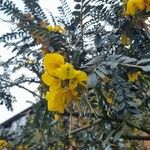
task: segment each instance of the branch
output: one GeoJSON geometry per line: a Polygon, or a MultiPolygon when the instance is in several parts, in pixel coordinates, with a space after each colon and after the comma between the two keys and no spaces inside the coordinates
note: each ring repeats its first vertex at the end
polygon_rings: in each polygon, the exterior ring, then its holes
{"type": "MultiPolygon", "coordinates": [[[[122,135],[121,138],[128,140],[150,140],[150,136],[141,136],[127,135],[122,135]]],[[[96,120],[93,124],[82,127],[71,131],[69,134],[71,135],[72,134],[74,134],[87,129],[92,127],[96,125],[101,122],[101,119],[97,119],[99,120],[96,120]]],[[[66,135],[67,137],[68,135],[68,134],[66,135]]]]}
{"type": "Polygon", "coordinates": [[[128,140],[150,140],[150,136],[140,136],[126,135],[122,135],[121,138],[128,140]]]}
{"type": "MultiPolygon", "coordinates": [[[[69,135],[74,134],[87,129],[92,127],[98,124],[99,122],[100,124],[101,119],[97,119],[99,120],[96,120],[93,124],[89,125],[79,128],[76,129],[71,131],[70,133],[71,134],[69,135]]],[[[67,133],[66,137],[68,135],[67,133]]]]}
{"type": "Polygon", "coordinates": [[[0,18],[0,20],[7,23],[11,23],[17,25],[17,23],[16,23],[11,20],[7,20],[0,18]]]}
{"type": "Polygon", "coordinates": [[[146,129],[145,128],[136,126],[128,122],[126,123],[129,127],[133,128],[137,128],[137,129],[142,131],[148,134],[150,134],[150,130],[146,129]]]}
{"type": "Polygon", "coordinates": [[[143,70],[144,71],[142,67],[144,66],[140,66],[128,64],[119,63],[118,65],[125,67],[131,68],[130,67],[137,69],[143,70]]]}
{"type": "Polygon", "coordinates": [[[96,113],[92,107],[89,101],[88,96],[88,91],[83,95],[85,96],[85,100],[93,114],[94,114],[96,119],[98,119],[98,117],[96,113]]]}
{"type": "MultiPolygon", "coordinates": [[[[97,119],[93,124],[78,128],[74,130],[70,131],[69,135],[74,134],[80,132],[89,128],[91,128],[101,122],[103,118],[103,115],[101,119],[97,119]]],[[[128,135],[121,135],[123,136],[119,137],[127,140],[150,140],[150,136],[142,136],[128,135]]],[[[133,128],[136,128],[147,133],[150,133],[150,131],[141,127],[142,128],[132,125],[134,124],[131,124],[127,122],[127,125],[133,128]]],[[[78,114],[74,114],[77,115],[78,117],[78,114]]],[[[68,114],[67,111],[66,114],[68,114]]],[[[65,135],[68,136],[68,134],[65,135]]]]}
{"type": "Polygon", "coordinates": [[[41,99],[43,99],[43,98],[34,92],[21,85],[17,84],[15,84],[15,86],[19,86],[18,87],[23,89],[29,92],[35,96],[41,99]]]}
{"type": "Polygon", "coordinates": [[[37,97],[41,99],[43,99],[43,98],[34,92],[21,85],[17,84],[13,84],[13,83],[7,80],[1,78],[0,80],[1,80],[10,84],[10,86],[16,86],[25,90],[37,97]]]}

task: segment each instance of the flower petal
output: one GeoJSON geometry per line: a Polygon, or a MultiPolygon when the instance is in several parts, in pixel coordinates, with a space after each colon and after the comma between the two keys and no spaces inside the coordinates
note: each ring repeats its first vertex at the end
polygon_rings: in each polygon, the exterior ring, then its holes
{"type": "Polygon", "coordinates": [[[51,76],[46,72],[45,71],[42,75],[42,80],[46,85],[50,86],[50,90],[55,90],[61,87],[61,81],[58,79],[51,76]]]}
{"type": "Polygon", "coordinates": [[[55,73],[55,76],[62,80],[65,80],[75,78],[76,75],[75,72],[74,68],[72,64],[67,63],[63,65],[59,68],[57,70],[55,73]]]}
{"type": "Polygon", "coordinates": [[[43,61],[45,67],[47,72],[51,75],[53,75],[56,69],[60,67],[62,67],[60,66],[64,64],[64,59],[62,55],[56,53],[52,53],[50,54],[46,54],[43,61]]]}

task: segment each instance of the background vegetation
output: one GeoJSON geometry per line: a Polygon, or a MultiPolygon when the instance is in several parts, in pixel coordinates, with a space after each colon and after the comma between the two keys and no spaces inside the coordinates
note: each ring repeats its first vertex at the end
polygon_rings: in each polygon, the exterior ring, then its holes
{"type": "Polygon", "coordinates": [[[12,132],[7,129],[1,128],[0,136],[1,140],[4,140],[8,143],[4,145],[9,149],[17,149],[18,145],[23,145],[25,149],[41,149],[45,150],[50,149],[62,149],[71,150],[75,149],[92,150],[104,149],[109,150],[138,149],[143,150],[144,146],[140,140],[150,140],[150,121],[149,117],[150,101],[150,58],[150,38],[149,19],[150,13],[148,7],[149,2],[139,5],[145,7],[139,7],[136,5],[134,14],[127,12],[129,1],[113,0],[76,0],[73,12],[65,0],[60,0],[61,5],[58,8],[60,15],[55,17],[52,13],[47,17],[37,1],[39,0],[22,0],[25,6],[24,10],[20,10],[11,0],[0,0],[0,12],[9,16],[16,27],[11,33],[7,33],[0,37],[0,41],[5,43],[5,47],[11,47],[15,56],[5,62],[0,62],[1,65],[4,69],[4,73],[0,77],[0,104],[6,106],[9,111],[13,109],[12,104],[16,98],[11,95],[10,89],[17,86],[26,90],[31,93],[39,101],[33,107],[30,114],[27,114],[27,124],[20,129],[12,132]],[[85,71],[88,76],[87,86],[81,94],[80,92],[81,97],[80,101],[75,101],[69,105],[63,114],[59,114],[59,117],[54,117],[55,112],[51,112],[47,110],[47,103],[45,100],[44,95],[48,89],[41,79],[44,69],[42,62],[42,58],[48,53],[56,52],[63,55],[68,62],[73,64],[76,69],[85,71]],[[17,80],[12,81],[10,76],[21,68],[26,68],[32,72],[33,77],[20,76],[17,80]],[[38,94],[23,86],[24,83],[38,83],[38,94]]]}

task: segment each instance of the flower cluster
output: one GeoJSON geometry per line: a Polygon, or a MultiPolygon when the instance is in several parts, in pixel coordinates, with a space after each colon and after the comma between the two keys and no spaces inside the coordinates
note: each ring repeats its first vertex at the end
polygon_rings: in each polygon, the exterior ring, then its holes
{"type": "Polygon", "coordinates": [[[87,79],[87,75],[85,72],[78,70],[74,69],[74,67],[73,65],[69,63],[65,63],[64,57],[61,55],[57,53],[50,53],[46,54],[43,60],[43,63],[45,67],[45,71],[42,75],[42,79],[45,84],[49,86],[49,93],[48,91],[45,97],[48,103],[48,109],[49,111],[53,111],[61,113],[63,113],[66,106],[76,99],[79,99],[77,88],[79,87],[79,85],[83,87],[86,86],[87,79]]]}
{"type": "Polygon", "coordinates": [[[7,142],[4,140],[0,140],[0,150],[2,150],[7,146],[7,142]]]}
{"type": "Polygon", "coordinates": [[[19,145],[17,148],[17,150],[29,150],[29,149],[28,145],[19,145]]]}
{"type": "MultiPolygon", "coordinates": [[[[65,29],[62,27],[58,25],[55,26],[47,25],[47,27],[44,23],[43,28],[47,28],[48,30],[48,31],[52,32],[56,32],[63,33],[65,32],[65,29]]],[[[42,36],[39,34],[35,32],[31,32],[31,34],[32,34],[34,39],[35,39],[36,44],[41,44],[45,43],[45,41],[46,39],[42,36]]]]}
{"type": "Polygon", "coordinates": [[[142,10],[150,11],[150,0],[128,0],[127,5],[126,15],[136,15],[134,14],[138,11],[144,11],[142,10]]]}
{"type": "Polygon", "coordinates": [[[65,31],[63,27],[62,29],[62,27],[58,25],[54,26],[48,25],[47,28],[49,31],[54,32],[58,32],[63,33],[65,31]]]}
{"type": "Polygon", "coordinates": [[[138,80],[141,75],[142,77],[142,75],[141,71],[137,71],[135,72],[130,72],[128,73],[128,77],[129,81],[133,82],[138,80]]]}

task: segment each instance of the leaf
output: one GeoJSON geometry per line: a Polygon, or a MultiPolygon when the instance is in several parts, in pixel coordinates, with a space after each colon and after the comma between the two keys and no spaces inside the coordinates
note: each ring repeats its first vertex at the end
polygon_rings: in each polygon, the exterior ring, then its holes
{"type": "MultiPolygon", "coordinates": [[[[98,56],[94,58],[90,61],[81,67],[81,68],[85,68],[91,66],[101,63],[104,59],[103,56],[98,56]]],[[[104,63],[104,62],[103,61],[103,63],[104,63]]]]}
{"type": "Polygon", "coordinates": [[[82,7],[84,8],[85,7],[92,1],[90,0],[86,0],[88,1],[85,1],[82,7]]]}
{"type": "Polygon", "coordinates": [[[110,62],[110,66],[112,70],[113,69],[117,67],[118,66],[118,62],[110,62]]]}
{"type": "Polygon", "coordinates": [[[101,66],[101,65],[97,67],[97,69],[104,73],[106,75],[108,75],[108,71],[103,67],[105,66],[101,66]]]}
{"type": "Polygon", "coordinates": [[[126,106],[124,102],[123,102],[119,104],[117,108],[118,111],[122,111],[125,107],[126,106]]]}
{"type": "Polygon", "coordinates": [[[99,70],[97,69],[94,70],[94,71],[100,78],[104,79],[105,78],[105,74],[99,70]]]}
{"type": "Polygon", "coordinates": [[[100,35],[98,34],[95,36],[94,43],[96,47],[100,47],[101,43],[102,40],[100,35]]]}
{"type": "Polygon", "coordinates": [[[122,62],[125,63],[132,63],[137,61],[137,59],[128,57],[122,62]]]}
{"type": "Polygon", "coordinates": [[[136,107],[136,105],[134,101],[129,101],[128,99],[127,103],[129,104],[129,107],[136,107]]]}
{"type": "Polygon", "coordinates": [[[109,132],[105,141],[103,142],[106,143],[112,138],[112,137],[115,132],[115,130],[113,130],[109,132]]]}
{"type": "Polygon", "coordinates": [[[141,114],[140,110],[133,106],[131,107],[129,107],[128,110],[132,115],[133,116],[137,118],[142,118],[142,114],[141,114]]]}
{"type": "Polygon", "coordinates": [[[145,72],[150,72],[150,65],[146,65],[148,66],[141,66],[141,69],[145,72]]]}
{"type": "Polygon", "coordinates": [[[91,9],[91,6],[89,5],[87,6],[86,7],[83,12],[84,17],[87,13],[89,13],[91,9]]]}
{"type": "Polygon", "coordinates": [[[124,127],[121,131],[117,132],[113,139],[114,142],[117,142],[118,140],[124,132],[124,127]]]}
{"type": "MultiPolygon", "coordinates": [[[[119,102],[123,101],[124,97],[122,92],[122,95],[117,95],[117,99],[119,102]]],[[[118,94],[118,93],[117,92],[117,94],[118,94]]]]}
{"type": "Polygon", "coordinates": [[[74,8],[77,9],[81,9],[81,5],[80,4],[76,4],[74,8]]]}
{"type": "Polygon", "coordinates": [[[137,59],[128,57],[127,56],[123,56],[118,59],[119,63],[129,63],[137,61],[137,59]]]}
{"type": "Polygon", "coordinates": [[[137,65],[145,65],[149,63],[150,63],[150,59],[143,59],[139,61],[138,60],[137,65]]]}
{"type": "Polygon", "coordinates": [[[92,74],[89,74],[88,78],[88,82],[87,83],[89,88],[93,88],[97,85],[98,81],[98,78],[96,74],[94,73],[90,73],[92,74]]]}
{"type": "Polygon", "coordinates": [[[81,0],[73,0],[76,2],[81,2],[81,0]]]}
{"type": "Polygon", "coordinates": [[[80,11],[74,11],[71,13],[75,16],[80,16],[80,11]]]}

